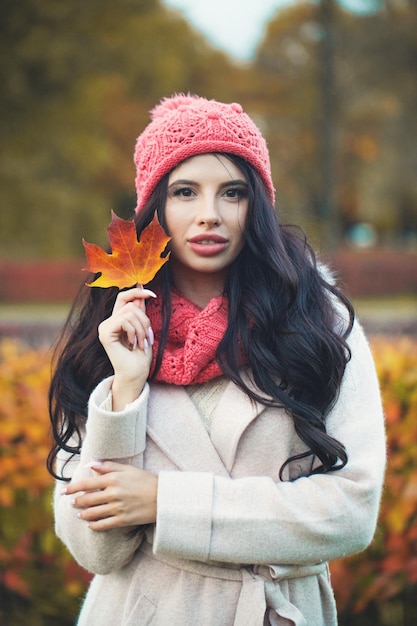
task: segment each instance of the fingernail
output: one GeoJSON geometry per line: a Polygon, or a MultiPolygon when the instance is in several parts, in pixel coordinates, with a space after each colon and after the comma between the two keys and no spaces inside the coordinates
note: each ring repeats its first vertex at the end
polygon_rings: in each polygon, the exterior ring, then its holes
{"type": "Polygon", "coordinates": [[[145,354],[148,354],[149,348],[149,344],[146,338],[145,338],[143,342],[144,346],[144,350],[145,354]]]}
{"type": "Polygon", "coordinates": [[[67,488],[65,488],[67,487],[63,488],[60,492],[61,495],[66,495],[67,493],[67,488]]]}
{"type": "Polygon", "coordinates": [[[137,346],[137,338],[135,334],[132,346],[132,350],[135,350],[137,346]]]}
{"type": "Polygon", "coordinates": [[[148,332],[148,336],[151,347],[152,346],[154,345],[154,333],[152,327],[149,327],[148,332]]]}
{"type": "Polygon", "coordinates": [[[157,294],[156,294],[152,291],[148,289],[143,289],[143,292],[148,295],[154,298],[157,298],[157,294]]]}
{"type": "Polygon", "coordinates": [[[72,507],[75,507],[75,499],[72,499],[70,503],[72,507]]]}

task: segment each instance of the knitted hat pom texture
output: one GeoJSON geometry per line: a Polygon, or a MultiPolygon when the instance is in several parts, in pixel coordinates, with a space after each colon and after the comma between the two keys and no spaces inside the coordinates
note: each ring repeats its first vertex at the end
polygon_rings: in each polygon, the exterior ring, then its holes
{"type": "Polygon", "coordinates": [[[259,129],[250,117],[243,110],[240,104],[235,103],[227,104],[194,95],[177,94],[171,97],[163,99],[151,112],[151,121],[137,140],[134,155],[136,174],[137,212],[143,208],[155,187],[162,177],[186,159],[199,154],[214,153],[230,153],[244,158],[258,171],[274,204],[275,192],[271,176],[269,155],[266,142],[259,129]]]}

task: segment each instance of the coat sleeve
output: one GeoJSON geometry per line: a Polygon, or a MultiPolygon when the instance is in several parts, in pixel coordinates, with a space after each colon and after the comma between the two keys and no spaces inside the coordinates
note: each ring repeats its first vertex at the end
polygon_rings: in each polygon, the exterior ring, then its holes
{"type": "MultiPolygon", "coordinates": [[[[92,470],[87,466],[91,461],[110,460],[142,466],[146,435],[146,418],[149,389],[147,384],[140,397],[133,403],[127,406],[124,412],[111,412],[111,377],[100,383],[90,398],[88,417],[82,445],[81,454],[73,457],[61,450],[57,459],[56,473],[75,480],[93,476],[92,470]]],[[[101,532],[91,531],[85,521],[78,519],[76,510],[71,505],[72,496],[67,496],[60,494],[67,482],[58,480],[55,487],[54,497],[55,531],[80,565],[89,571],[98,574],[105,574],[128,563],[142,540],[141,531],[132,532],[132,528],[113,529],[101,532]]]]}
{"type": "Polygon", "coordinates": [[[161,472],[159,477],[158,500],[158,513],[154,546],[155,553],[178,555],[192,559],[257,564],[307,564],[328,561],[361,551],[371,542],[376,526],[385,468],[385,432],[379,387],[371,352],[360,326],[356,323],[349,339],[352,357],[346,368],[338,400],[327,420],[328,433],[346,445],[349,462],[343,469],[325,474],[302,477],[292,482],[276,482],[270,477],[255,477],[232,478],[215,476],[209,473],[175,472],[161,472]]]}

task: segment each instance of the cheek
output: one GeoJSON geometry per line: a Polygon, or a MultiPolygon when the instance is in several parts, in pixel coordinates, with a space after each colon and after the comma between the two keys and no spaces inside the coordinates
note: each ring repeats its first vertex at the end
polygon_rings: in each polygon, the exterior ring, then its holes
{"type": "Polygon", "coordinates": [[[184,219],[181,218],[181,215],[167,208],[165,212],[165,221],[167,232],[171,238],[177,238],[184,229],[184,219]]]}
{"type": "Polygon", "coordinates": [[[188,228],[185,220],[181,218],[181,216],[171,213],[166,215],[166,225],[167,233],[171,238],[169,244],[169,248],[175,257],[179,255],[185,246],[185,243],[187,238],[188,228]]]}

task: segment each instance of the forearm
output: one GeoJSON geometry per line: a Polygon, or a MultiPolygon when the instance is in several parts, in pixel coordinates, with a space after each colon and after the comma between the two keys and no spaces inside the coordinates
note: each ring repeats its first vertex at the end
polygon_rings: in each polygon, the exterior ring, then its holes
{"type": "Polygon", "coordinates": [[[162,472],[159,477],[158,514],[155,539],[155,551],[204,561],[211,560],[239,563],[292,564],[314,563],[333,559],[362,550],[368,545],[374,533],[378,510],[380,487],[332,475],[302,478],[292,483],[275,483],[269,477],[254,477],[231,479],[204,474],[176,473],[162,472]]]}
{"type": "MultiPolygon", "coordinates": [[[[61,451],[58,456],[56,471],[58,475],[70,478],[72,483],[92,478],[95,474],[89,465],[93,461],[112,460],[138,467],[142,467],[146,436],[146,418],[148,391],[147,386],[136,403],[122,413],[115,413],[108,409],[111,400],[108,396],[111,384],[111,379],[101,383],[93,393],[90,400],[88,420],[81,453],[68,462],[69,455],[61,451]]],[[[63,481],[57,481],[54,500],[56,531],[78,562],[89,571],[103,573],[119,567],[129,560],[141,541],[140,533],[133,534],[126,528],[114,529],[99,533],[90,529],[86,521],[77,516],[78,511],[72,503],[76,496],[61,493],[69,484],[63,481]]]]}

